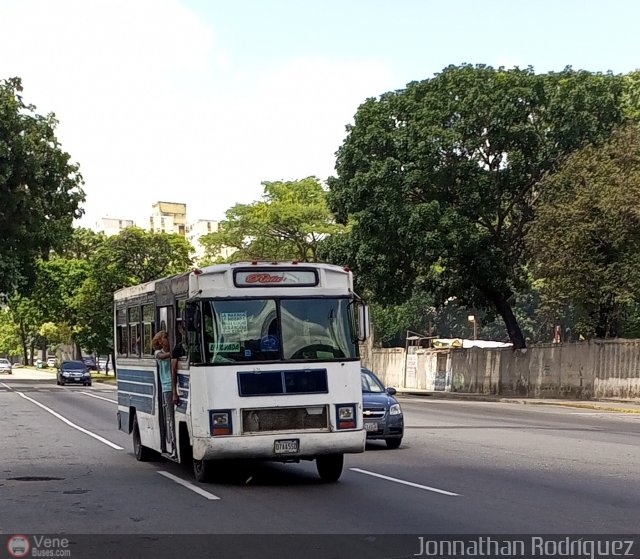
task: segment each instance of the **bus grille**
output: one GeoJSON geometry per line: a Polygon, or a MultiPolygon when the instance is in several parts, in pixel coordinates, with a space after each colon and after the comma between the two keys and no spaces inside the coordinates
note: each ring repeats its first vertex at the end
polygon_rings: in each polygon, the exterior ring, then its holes
{"type": "Polygon", "coordinates": [[[290,408],[252,409],[242,409],[243,429],[243,433],[250,433],[276,431],[328,429],[328,416],[326,406],[311,406],[307,407],[290,408]]]}

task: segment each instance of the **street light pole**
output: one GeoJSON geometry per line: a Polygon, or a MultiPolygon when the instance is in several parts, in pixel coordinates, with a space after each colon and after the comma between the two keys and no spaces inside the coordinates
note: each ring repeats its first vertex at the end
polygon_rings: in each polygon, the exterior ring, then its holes
{"type": "Polygon", "coordinates": [[[473,339],[477,341],[477,321],[475,316],[473,315],[469,315],[468,317],[468,321],[473,323],[473,339]]]}

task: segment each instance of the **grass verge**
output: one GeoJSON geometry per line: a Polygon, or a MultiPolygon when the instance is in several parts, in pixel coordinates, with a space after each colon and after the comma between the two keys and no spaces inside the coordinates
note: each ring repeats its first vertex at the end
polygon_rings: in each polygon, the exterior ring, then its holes
{"type": "Polygon", "coordinates": [[[117,378],[112,375],[107,375],[103,373],[98,373],[92,370],[91,376],[93,381],[100,382],[111,385],[117,385],[117,378]]]}

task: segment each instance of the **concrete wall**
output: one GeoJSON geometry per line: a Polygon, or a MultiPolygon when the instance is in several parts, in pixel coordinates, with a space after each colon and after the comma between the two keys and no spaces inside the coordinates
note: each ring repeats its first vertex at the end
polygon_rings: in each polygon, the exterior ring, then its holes
{"type": "Polygon", "coordinates": [[[448,390],[498,395],[549,398],[640,398],[640,340],[601,340],[569,344],[555,344],[536,346],[523,350],[474,348],[445,350],[417,350],[417,371],[407,376],[405,348],[380,349],[368,347],[362,352],[363,363],[377,373],[387,386],[431,391],[448,390]]]}

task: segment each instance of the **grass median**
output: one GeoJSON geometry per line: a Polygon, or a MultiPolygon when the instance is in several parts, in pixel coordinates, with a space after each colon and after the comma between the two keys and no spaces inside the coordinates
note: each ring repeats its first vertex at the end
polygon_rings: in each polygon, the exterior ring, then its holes
{"type": "Polygon", "coordinates": [[[113,374],[109,374],[109,375],[92,371],[91,376],[93,381],[99,382],[112,385],[117,385],[117,378],[113,374]]]}

